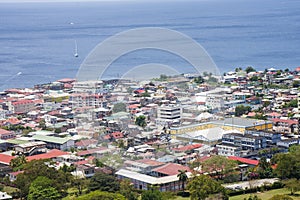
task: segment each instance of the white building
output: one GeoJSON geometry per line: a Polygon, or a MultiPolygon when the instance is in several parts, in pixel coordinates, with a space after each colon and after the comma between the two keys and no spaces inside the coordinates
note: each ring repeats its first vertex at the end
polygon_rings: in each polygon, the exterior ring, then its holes
{"type": "Polygon", "coordinates": [[[73,91],[76,93],[87,93],[94,94],[99,93],[103,91],[103,81],[99,80],[95,80],[97,81],[88,81],[74,82],[73,91]]]}
{"type": "Polygon", "coordinates": [[[181,118],[181,113],[182,115],[181,109],[182,111],[181,106],[172,104],[168,105],[163,105],[159,107],[158,106],[157,114],[158,118],[164,119],[175,120],[180,120],[181,118]]]}

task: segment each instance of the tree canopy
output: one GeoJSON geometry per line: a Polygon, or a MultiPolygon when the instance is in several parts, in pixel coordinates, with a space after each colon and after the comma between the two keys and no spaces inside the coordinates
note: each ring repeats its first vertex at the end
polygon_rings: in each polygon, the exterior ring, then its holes
{"type": "Polygon", "coordinates": [[[126,104],[122,103],[118,103],[114,104],[112,111],[113,113],[122,112],[126,112],[126,104]]]}
{"type": "Polygon", "coordinates": [[[118,180],[112,175],[107,174],[100,172],[96,173],[95,174],[91,179],[89,185],[89,189],[92,191],[98,190],[110,192],[115,192],[119,190],[120,189],[120,185],[118,180]]]}
{"type": "Polygon", "coordinates": [[[19,196],[22,197],[26,197],[29,193],[30,187],[33,182],[40,176],[50,179],[53,181],[52,187],[56,189],[59,193],[62,196],[66,195],[66,188],[67,190],[66,184],[70,180],[71,176],[71,174],[69,173],[65,173],[61,170],[57,170],[54,168],[47,165],[45,160],[33,160],[33,161],[26,163],[22,169],[25,173],[22,173],[17,176],[17,180],[14,182],[16,186],[20,191],[19,192],[19,196]]]}
{"type": "Polygon", "coordinates": [[[28,197],[28,200],[56,200],[61,199],[61,196],[57,190],[54,186],[53,181],[48,178],[43,176],[38,176],[30,185],[28,197]]]}
{"type": "Polygon", "coordinates": [[[288,179],[293,178],[300,179],[300,147],[299,145],[295,145],[295,146],[290,147],[289,152],[284,154],[282,153],[276,155],[272,158],[272,162],[277,164],[277,166],[275,170],[274,171],[277,176],[282,179],[288,179]]]}
{"type": "Polygon", "coordinates": [[[118,193],[105,192],[97,190],[98,191],[94,191],[89,193],[85,195],[83,195],[77,198],[77,200],[101,200],[99,199],[104,200],[126,200],[126,198],[122,195],[118,193]]]}
{"type": "Polygon", "coordinates": [[[163,200],[163,196],[161,192],[154,186],[150,186],[152,187],[150,189],[143,192],[141,196],[141,200],[163,200]]]}
{"type": "Polygon", "coordinates": [[[195,175],[188,183],[187,187],[190,192],[190,196],[191,200],[205,200],[209,195],[219,193],[224,193],[225,195],[225,191],[224,189],[219,182],[218,182],[214,180],[210,177],[206,175],[198,175],[200,176],[195,175]]]}
{"type": "Polygon", "coordinates": [[[219,180],[224,178],[225,176],[229,175],[234,172],[235,172],[234,169],[239,166],[238,165],[236,161],[230,160],[223,156],[217,155],[216,156],[212,156],[212,157],[206,160],[202,163],[202,170],[205,172],[214,172],[213,176],[216,176],[219,180]]]}
{"type": "Polygon", "coordinates": [[[146,120],[146,117],[143,115],[136,117],[135,122],[135,124],[144,128],[144,126],[145,128],[147,124],[146,120]]]}

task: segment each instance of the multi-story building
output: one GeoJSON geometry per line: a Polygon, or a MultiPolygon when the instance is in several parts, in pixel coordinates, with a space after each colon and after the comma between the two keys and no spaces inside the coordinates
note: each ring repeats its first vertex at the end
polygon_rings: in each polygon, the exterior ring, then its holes
{"type": "Polygon", "coordinates": [[[159,107],[158,106],[157,112],[157,116],[156,123],[163,126],[169,124],[175,123],[176,122],[180,122],[182,113],[182,109],[180,105],[168,104],[170,105],[163,105],[159,107]]]}
{"type": "Polygon", "coordinates": [[[219,155],[230,156],[241,156],[241,151],[245,150],[252,151],[261,149],[266,148],[267,143],[265,138],[260,136],[257,136],[250,134],[228,133],[230,134],[224,134],[222,138],[222,143],[217,145],[219,155]]]}
{"type": "Polygon", "coordinates": [[[24,100],[20,100],[9,102],[8,103],[8,110],[12,112],[13,113],[26,113],[35,109],[35,102],[33,100],[29,100],[23,99],[24,100]]]}
{"type": "Polygon", "coordinates": [[[224,102],[223,95],[217,94],[208,94],[207,96],[205,105],[210,109],[214,110],[216,109],[220,109],[224,107],[224,102]]]}
{"type": "Polygon", "coordinates": [[[230,133],[228,134],[224,134],[222,138],[222,143],[225,144],[240,146],[243,150],[256,150],[264,148],[266,148],[266,140],[265,138],[260,136],[256,136],[249,134],[230,133]]]}
{"type": "Polygon", "coordinates": [[[220,144],[216,145],[216,146],[218,150],[218,155],[229,156],[241,156],[241,150],[242,150],[240,146],[235,145],[223,144],[220,144]]]}
{"type": "Polygon", "coordinates": [[[75,93],[71,95],[70,98],[69,102],[72,103],[73,108],[88,107],[99,108],[101,107],[106,108],[107,106],[107,102],[103,97],[102,95],[95,94],[79,93],[75,93]]]}
{"type": "Polygon", "coordinates": [[[273,145],[277,144],[277,142],[281,141],[281,134],[276,132],[268,131],[262,131],[250,130],[246,130],[245,132],[246,134],[250,134],[252,135],[264,137],[266,140],[267,145],[273,145]]]}

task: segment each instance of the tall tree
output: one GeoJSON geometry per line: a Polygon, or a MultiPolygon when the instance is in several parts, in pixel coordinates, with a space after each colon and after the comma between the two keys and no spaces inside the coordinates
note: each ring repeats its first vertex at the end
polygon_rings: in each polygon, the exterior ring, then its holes
{"type": "Polygon", "coordinates": [[[257,172],[258,172],[260,178],[269,178],[273,176],[273,170],[271,164],[268,162],[267,161],[266,157],[262,157],[259,161],[257,172]]]}
{"type": "Polygon", "coordinates": [[[248,66],[245,70],[247,74],[251,72],[255,72],[256,71],[252,66],[248,66]]]}
{"type": "Polygon", "coordinates": [[[187,170],[178,170],[179,174],[178,172],[177,178],[178,176],[180,183],[181,181],[182,188],[181,186],[182,190],[183,192],[185,188],[185,186],[184,188],[185,184],[185,183],[188,179],[187,173],[186,175],[187,170]]]}
{"type": "Polygon", "coordinates": [[[200,176],[195,175],[188,183],[187,187],[190,193],[190,196],[191,200],[205,200],[209,195],[213,194],[222,193],[225,195],[225,191],[224,187],[222,187],[220,183],[214,180],[210,177],[206,175],[198,175],[200,176]]]}

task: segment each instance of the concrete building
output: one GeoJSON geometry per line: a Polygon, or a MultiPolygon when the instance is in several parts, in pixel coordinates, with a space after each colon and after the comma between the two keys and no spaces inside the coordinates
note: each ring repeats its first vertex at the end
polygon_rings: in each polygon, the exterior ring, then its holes
{"type": "Polygon", "coordinates": [[[178,123],[180,122],[182,113],[182,109],[180,105],[168,104],[170,105],[163,105],[157,108],[157,115],[156,124],[162,126],[169,125],[167,124],[172,124],[177,122],[178,123]]]}
{"type": "Polygon", "coordinates": [[[106,108],[107,106],[107,102],[103,97],[102,95],[96,94],[78,93],[73,93],[75,94],[71,94],[69,101],[71,103],[73,108],[88,107],[99,108],[101,107],[106,108]]]}
{"type": "Polygon", "coordinates": [[[267,144],[266,142],[266,138],[260,136],[256,136],[251,134],[228,133],[229,134],[224,134],[222,138],[222,143],[216,146],[218,150],[218,155],[229,156],[240,156],[242,155],[242,151],[252,151],[259,150],[265,148],[266,148],[267,144]]]}
{"type": "Polygon", "coordinates": [[[27,100],[23,99],[25,100],[19,100],[11,102],[8,102],[8,107],[9,111],[11,111],[13,113],[26,113],[30,111],[35,109],[35,102],[32,100],[27,100]]]}
{"type": "Polygon", "coordinates": [[[86,93],[93,94],[102,93],[103,87],[103,81],[99,80],[94,80],[96,81],[88,81],[74,82],[73,89],[74,93],[86,93]]]}

